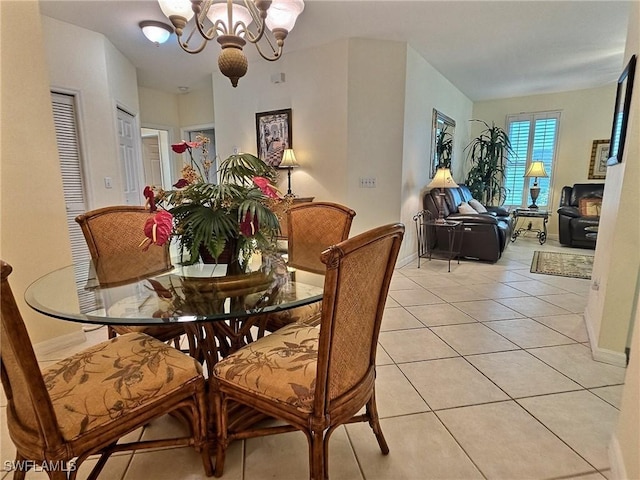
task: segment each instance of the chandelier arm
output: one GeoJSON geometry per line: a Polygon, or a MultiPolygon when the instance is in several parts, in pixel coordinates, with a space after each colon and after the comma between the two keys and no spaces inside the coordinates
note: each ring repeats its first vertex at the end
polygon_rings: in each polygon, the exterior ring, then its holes
{"type": "Polygon", "coordinates": [[[248,0],[243,0],[245,6],[249,11],[252,17],[254,22],[257,26],[258,30],[255,34],[249,30],[247,25],[244,26],[245,34],[245,39],[249,42],[255,44],[261,40],[265,33],[267,29],[265,20],[268,12],[259,10],[255,5],[254,1],[248,0]]]}
{"type": "Polygon", "coordinates": [[[268,61],[274,61],[278,60],[281,56],[283,51],[283,47],[284,46],[280,45],[277,50],[276,50],[268,37],[265,37],[271,48],[273,56],[269,56],[263,53],[259,43],[255,43],[256,48],[258,52],[262,58],[268,61]]]}
{"type": "MultiPolygon", "coordinates": [[[[209,41],[214,40],[217,36],[218,24],[223,22],[216,22],[210,29],[205,32],[204,27],[204,22],[207,17],[207,13],[212,3],[212,0],[208,0],[202,1],[192,0],[192,8],[195,14],[194,21],[198,31],[205,41],[209,41]],[[204,2],[204,8],[201,6],[204,2]]],[[[203,47],[198,51],[202,51],[203,47]]],[[[223,34],[228,32],[224,31],[223,34]]]]}
{"type": "Polygon", "coordinates": [[[178,36],[178,43],[181,48],[186,52],[190,54],[195,54],[199,53],[204,50],[209,40],[203,39],[202,42],[198,48],[194,49],[190,49],[188,46],[188,42],[191,38],[193,34],[193,32],[192,32],[187,42],[183,42],[178,36]]]}

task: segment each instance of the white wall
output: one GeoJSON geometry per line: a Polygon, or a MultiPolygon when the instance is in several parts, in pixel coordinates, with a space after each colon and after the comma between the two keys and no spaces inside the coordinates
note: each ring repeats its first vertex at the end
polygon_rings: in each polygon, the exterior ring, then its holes
{"type": "Polygon", "coordinates": [[[347,112],[347,204],[358,213],[351,234],[357,234],[376,226],[400,221],[400,216],[406,71],[407,43],[358,39],[350,39],[348,47],[347,112]],[[360,178],[376,178],[376,188],[360,188],[360,178]]]}
{"type": "Polygon", "coordinates": [[[0,2],[2,79],[1,88],[1,121],[2,127],[0,208],[1,216],[0,257],[15,268],[9,280],[33,343],[39,343],[54,337],[82,335],[79,325],[52,319],[36,313],[26,305],[23,299],[26,287],[40,276],[50,271],[71,263],[71,255],[54,127],[49,86],[49,75],[44,50],[45,37],[42,30],[37,2],[0,2]]]}
{"type": "MultiPolygon", "coordinates": [[[[234,89],[227,78],[217,72],[213,74],[214,104],[218,153],[222,160],[232,154],[235,147],[242,152],[257,154],[255,113],[292,108],[292,144],[300,167],[292,172],[292,189],[294,194],[304,197],[314,196],[316,200],[333,201],[347,204],[347,74],[348,44],[346,40],[301,52],[286,53],[278,62],[251,61],[247,76],[240,79],[238,87],[234,89]],[[285,83],[271,83],[271,75],[280,72],[285,74],[285,83]]],[[[279,187],[286,192],[286,171],[282,170],[279,187]]]]}
{"type": "Polygon", "coordinates": [[[85,188],[89,195],[89,209],[124,203],[123,173],[120,165],[116,124],[116,109],[119,102],[128,108],[130,113],[137,115],[137,81],[134,68],[101,34],[47,17],[42,16],[46,59],[52,89],[75,94],[78,102],[78,116],[86,181],[85,188]],[[103,177],[111,177],[113,188],[105,188],[103,177]]]}
{"type": "MultiPolygon", "coordinates": [[[[610,445],[610,460],[613,476],[617,480],[640,478],[640,404],[640,286],[637,281],[640,276],[640,269],[636,261],[635,268],[635,307],[633,329],[629,363],[627,370],[617,426],[610,445]]],[[[638,200],[638,186],[640,179],[640,97],[640,80],[637,69],[635,79],[632,111],[628,128],[623,163],[627,162],[625,169],[625,183],[622,194],[623,198],[630,197],[631,205],[621,204],[622,215],[636,215],[626,223],[635,224],[634,237],[627,240],[634,243],[627,248],[633,248],[637,259],[640,237],[637,233],[640,204],[638,200]]],[[[631,8],[630,19],[628,28],[625,61],[629,59],[631,55],[640,53],[640,3],[634,2],[631,8]]],[[[619,288],[625,282],[633,283],[634,276],[624,276],[627,271],[618,273],[618,263],[629,250],[618,253],[616,261],[607,272],[610,278],[612,288],[619,288]]],[[[616,313],[612,312],[604,316],[602,330],[607,330],[604,322],[616,313]]],[[[596,249],[596,256],[600,255],[600,248],[596,249]]]]}
{"type": "Polygon", "coordinates": [[[473,103],[427,62],[412,48],[407,47],[406,92],[403,125],[403,159],[401,187],[401,219],[407,228],[399,258],[406,261],[417,253],[417,242],[413,216],[422,209],[422,198],[430,179],[432,113],[434,108],[456,121],[452,167],[454,180],[462,180],[463,158],[463,150],[469,139],[469,120],[472,114],[473,103]]]}
{"type": "MultiPolygon", "coordinates": [[[[550,236],[558,236],[558,221],[555,213],[558,208],[562,187],[576,183],[601,183],[603,180],[588,180],[588,173],[593,139],[606,139],[610,137],[615,95],[615,84],[606,87],[551,94],[537,95],[482,102],[476,102],[473,107],[473,118],[486,121],[490,126],[492,121],[497,125],[505,129],[506,115],[524,112],[561,111],[560,127],[558,138],[557,162],[554,168],[550,210],[551,214],[548,226],[550,236]]],[[[480,128],[474,124],[471,135],[475,136],[480,128]]],[[[465,175],[469,168],[468,162],[465,167],[465,175]]]]}

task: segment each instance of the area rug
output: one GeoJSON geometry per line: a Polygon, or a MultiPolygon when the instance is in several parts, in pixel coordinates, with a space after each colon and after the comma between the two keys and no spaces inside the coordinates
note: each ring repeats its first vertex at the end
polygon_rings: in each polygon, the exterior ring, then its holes
{"type": "Polygon", "coordinates": [[[593,256],[589,255],[562,253],[539,251],[535,251],[533,257],[530,272],[535,273],[575,278],[590,279],[593,266],[593,256]]]}

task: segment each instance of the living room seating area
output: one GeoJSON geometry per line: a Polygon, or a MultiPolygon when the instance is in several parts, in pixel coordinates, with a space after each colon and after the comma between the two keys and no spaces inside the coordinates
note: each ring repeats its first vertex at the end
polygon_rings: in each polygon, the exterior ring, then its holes
{"type": "MultiPolygon", "coordinates": [[[[423,208],[431,214],[432,218],[439,218],[440,208],[445,219],[463,222],[463,232],[462,243],[460,247],[460,256],[491,262],[499,260],[509,241],[513,227],[513,221],[507,209],[503,207],[484,206],[474,199],[467,185],[460,185],[456,188],[434,189],[424,194],[423,201],[423,208]]],[[[435,235],[430,236],[431,248],[448,250],[448,235],[441,229],[436,229],[435,235]]]]}

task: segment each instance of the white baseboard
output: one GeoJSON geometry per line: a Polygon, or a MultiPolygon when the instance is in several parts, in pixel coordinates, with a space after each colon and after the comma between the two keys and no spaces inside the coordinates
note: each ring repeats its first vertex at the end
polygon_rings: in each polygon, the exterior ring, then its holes
{"type": "Polygon", "coordinates": [[[590,320],[588,310],[585,310],[583,315],[589,339],[589,341],[593,359],[600,362],[622,367],[627,367],[627,358],[625,352],[618,352],[602,348],[597,346],[597,339],[590,320]]]}
{"type": "Polygon", "coordinates": [[[74,332],[56,337],[33,345],[36,357],[45,356],[64,348],[80,344],[86,341],[86,336],[83,330],[79,330],[74,332]]]}
{"type": "Polygon", "coordinates": [[[608,454],[611,471],[611,476],[610,480],[624,480],[628,479],[624,462],[624,460],[615,431],[610,441],[608,450],[608,454]]]}
{"type": "Polygon", "coordinates": [[[410,255],[401,259],[396,260],[396,268],[401,268],[413,262],[417,262],[417,252],[415,252],[410,255]]]}

